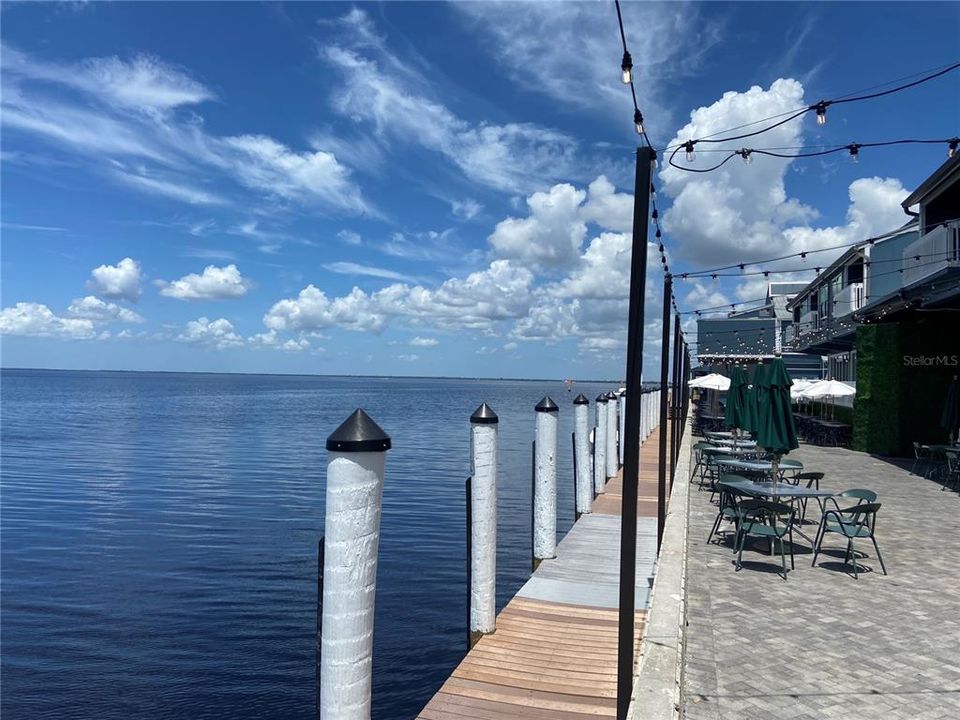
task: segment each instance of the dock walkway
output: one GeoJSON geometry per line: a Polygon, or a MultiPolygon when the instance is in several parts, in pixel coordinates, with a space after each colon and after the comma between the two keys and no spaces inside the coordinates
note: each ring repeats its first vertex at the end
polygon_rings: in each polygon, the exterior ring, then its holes
{"type": "MultiPolygon", "coordinates": [[[[616,716],[617,623],[619,588],[619,545],[622,478],[618,473],[595,500],[592,513],[582,516],[558,545],[557,558],[543,561],[528,581],[498,615],[496,632],[480,639],[418,716],[424,720],[521,718],[570,720],[616,716]]],[[[648,599],[656,562],[657,471],[660,429],[655,430],[642,445],[638,501],[635,654],[639,653],[648,599]]]]}

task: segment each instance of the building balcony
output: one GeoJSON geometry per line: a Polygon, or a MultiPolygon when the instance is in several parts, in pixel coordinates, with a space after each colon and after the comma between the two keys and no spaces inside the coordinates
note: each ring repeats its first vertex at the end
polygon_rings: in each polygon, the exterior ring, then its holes
{"type": "Polygon", "coordinates": [[[864,285],[861,281],[860,283],[852,283],[843,288],[834,299],[833,317],[838,318],[843,317],[861,309],[865,303],[865,290],[864,285]]]}
{"type": "Polygon", "coordinates": [[[941,225],[924,234],[905,248],[902,255],[903,263],[903,287],[908,287],[949,267],[960,267],[960,221],[952,221],[941,225]]]}
{"type": "Polygon", "coordinates": [[[798,337],[813,331],[819,329],[819,312],[814,310],[801,315],[797,324],[797,335],[798,337]]]}

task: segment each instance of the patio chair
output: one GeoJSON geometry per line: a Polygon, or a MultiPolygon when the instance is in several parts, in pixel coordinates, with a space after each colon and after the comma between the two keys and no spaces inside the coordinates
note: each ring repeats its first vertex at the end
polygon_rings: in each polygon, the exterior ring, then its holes
{"type": "Polygon", "coordinates": [[[696,442],[692,448],[694,452],[695,464],[692,472],[695,477],[699,470],[700,479],[703,480],[703,469],[704,463],[703,452],[705,449],[714,448],[715,446],[708,442],[696,442]]]}
{"type": "Polygon", "coordinates": [[[946,461],[946,466],[942,490],[946,490],[949,485],[956,485],[960,486],[960,453],[952,450],[945,450],[944,453],[946,461]]]}
{"type": "Polygon", "coordinates": [[[858,579],[859,564],[857,563],[856,552],[853,542],[854,538],[869,538],[873,544],[884,575],[888,575],[875,537],[876,515],[881,506],[881,503],[867,502],[841,510],[829,510],[825,512],[818,538],[814,545],[814,553],[812,566],[816,566],[816,561],[826,534],[835,533],[843,535],[847,540],[847,547],[844,559],[844,564],[853,563],[854,579],[858,579]]]}
{"type": "Polygon", "coordinates": [[[927,445],[923,445],[916,441],[912,443],[915,458],[911,470],[911,475],[917,474],[916,472],[919,467],[926,466],[926,470],[923,476],[930,472],[931,462],[931,453],[930,449],[927,445]]]}
{"type": "MultiPolygon", "coordinates": [[[[824,478],[825,473],[821,472],[802,472],[794,475],[791,479],[795,485],[799,485],[804,482],[807,489],[814,488],[819,491],[819,481],[824,478]]],[[[804,520],[807,507],[808,498],[801,499],[801,510],[800,523],[802,524],[804,520]]]]}
{"type": "Polygon", "coordinates": [[[719,533],[720,524],[725,520],[734,523],[736,533],[734,541],[734,548],[736,548],[742,514],[740,507],[740,500],[751,496],[738,490],[737,486],[750,482],[748,478],[734,474],[724,474],[718,483],[719,501],[719,510],[707,540],[708,544],[714,535],[719,533]]]}
{"type": "Polygon", "coordinates": [[[794,510],[790,505],[764,500],[747,499],[740,502],[740,509],[743,516],[740,528],[740,537],[737,551],[736,570],[741,570],[743,548],[748,537],[758,537],[765,538],[771,543],[771,554],[775,545],[779,545],[782,564],[782,570],[779,574],[786,580],[787,572],[784,549],[784,537],[789,535],[791,564],[791,570],[794,566],[793,539],[792,533],[794,510]]]}

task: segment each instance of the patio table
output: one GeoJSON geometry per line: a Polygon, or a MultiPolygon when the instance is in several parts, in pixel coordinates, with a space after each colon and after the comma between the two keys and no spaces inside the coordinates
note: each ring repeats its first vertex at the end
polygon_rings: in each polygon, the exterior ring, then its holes
{"type": "MultiPolygon", "coordinates": [[[[717,465],[742,469],[753,473],[769,475],[772,471],[773,466],[771,461],[744,460],[732,458],[720,458],[715,461],[717,465]]],[[[798,472],[803,471],[803,464],[799,461],[785,458],[780,461],[780,472],[781,478],[785,471],[798,472]]]]}
{"type": "MultiPolygon", "coordinates": [[[[806,499],[815,499],[820,507],[822,516],[824,509],[823,502],[827,497],[832,497],[835,493],[825,490],[803,487],[784,482],[776,482],[778,483],[746,481],[735,484],[736,490],[758,497],[791,502],[806,499]]],[[[795,519],[793,523],[793,528],[796,533],[812,544],[813,540],[803,532],[801,522],[795,519]]]]}

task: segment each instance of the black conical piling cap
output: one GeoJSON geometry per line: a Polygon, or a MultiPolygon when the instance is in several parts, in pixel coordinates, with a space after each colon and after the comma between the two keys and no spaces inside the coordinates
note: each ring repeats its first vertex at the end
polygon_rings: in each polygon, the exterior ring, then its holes
{"type": "Polygon", "coordinates": [[[574,399],[573,404],[578,405],[589,405],[589,399],[581,393],[574,399]]]}
{"type": "Polygon", "coordinates": [[[484,402],[473,413],[470,418],[470,422],[476,424],[498,424],[498,417],[491,407],[484,402]]]}
{"type": "Polygon", "coordinates": [[[549,396],[545,396],[535,407],[536,412],[558,412],[559,408],[549,396]]]}
{"type": "Polygon", "coordinates": [[[391,449],[391,438],[360,408],[348,417],[328,438],[325,445],[328,451],[347,452],[382,452],[391,449]]]}
{"type": "Polygon", "coordinates": [[[601,394],[597,396],[596,401],[598,403],[606,403],[608,399],[607,398],[606,394],[602,393],[601,394]]]}
{"type": "Polygon", "coordinates": [[[610,392],[607,396],[608,400],[616,401],[618,398],[617,394],[610,392]]]}

